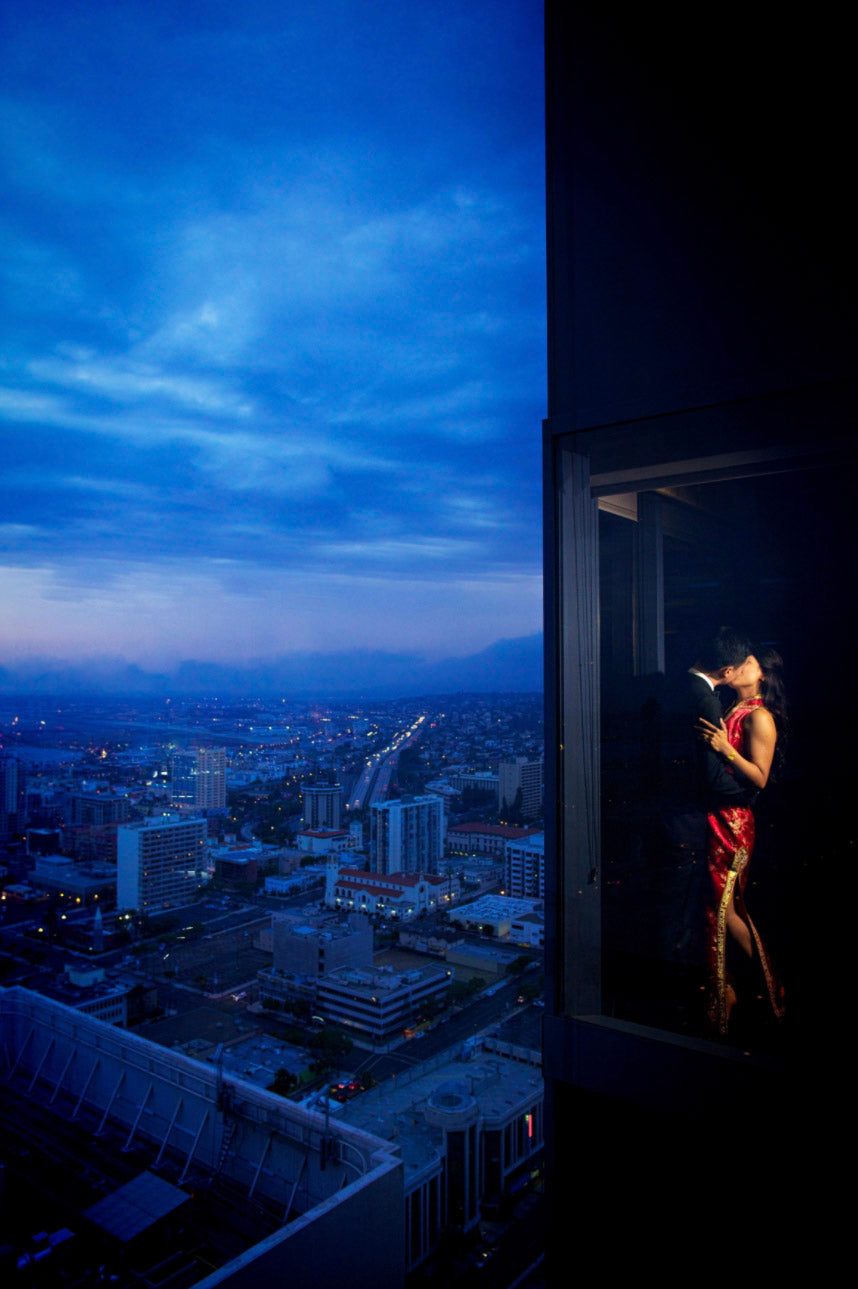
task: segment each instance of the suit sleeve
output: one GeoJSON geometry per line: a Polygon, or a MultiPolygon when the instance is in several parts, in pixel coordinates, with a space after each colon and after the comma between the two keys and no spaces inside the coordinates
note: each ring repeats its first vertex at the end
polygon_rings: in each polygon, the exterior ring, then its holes
{"type": "MultiPolygon", "coordinates": [[[[721,756],[713,751],[708,745],[699,742],[699,766],[702,777],[709,793],[721,798],[746,798],[746,787],[738,782],[735,776],[730,772],[721,756]]],[[[719,726],[723,715],[721,706],[714,692],[707,692],[699,697],[697,715],[705,719],[715,726],[719,726]]]]}

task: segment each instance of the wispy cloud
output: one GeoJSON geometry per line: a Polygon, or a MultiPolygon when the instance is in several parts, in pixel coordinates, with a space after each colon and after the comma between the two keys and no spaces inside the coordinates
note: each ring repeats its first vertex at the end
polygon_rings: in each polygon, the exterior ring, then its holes
{"type": "Polygon", "coordinates": [[[376,0],[357,22],[350,8],[323,0],[310,17],[262,4],[210,13],[100,6],[98,23],[57,5],[53,27],[22,10],[0,57],[6,88],[0,150],[6,173],[0,268],[10,304],[0,328],[0,414],[5,424],[2,536],[10,568],[28,571],[27,610],[49,632],[50,606],[66,605],[55,629],[74,618],[75,640],[128,638],[123,612],[138,624],[150,613],[176,648],[195,617],[236,650],[243,631],[208,605],[242,603],[260,632],[266,605],[299,604],[280,640],[314,648],[333,630],[372,645],[372,632],[399,639],[435,636],[442,598],[479,600],[481,631],[503,633],[501,618],[518,610],[506,589],[538,580],[539,422],[542,414],[543,342],[539,24],[524,0],[469,6],[443,1],[435,17],[376,0]],[[340,43],[326,38],[335,17],[340,43]],[[368,620],[361,594],[376,606],[368,620]]]}

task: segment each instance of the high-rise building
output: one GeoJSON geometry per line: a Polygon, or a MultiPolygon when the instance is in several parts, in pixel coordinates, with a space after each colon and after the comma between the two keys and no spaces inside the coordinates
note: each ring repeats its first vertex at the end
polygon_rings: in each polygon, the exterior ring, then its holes
{"type": "Polygon", "coordinates": [[[371,855],[374,872],[387,874],[396,872],[415,873],[435,873],[444,848],[444,813],[443,798],[432,795],[404,796],[400,799],[373,804],[371,812],[371,855]]]}
{"type": "Polygon", "coordinates": [[[120,909],[135,909],[146,913],[193,902],[202,884],[207,836],[206,821],[200,818],[180,819],[177,815],[149,819],[141,823],[119,826],[117,836],[117,904],[120,909]]]}
{"type": "Polygon", "coordinates": [[[174,805],[198,809],[223,809],[226,805],[226,749],[209,747],[185,751],[176,751],[171,759],[171,800],[174,805]]]}
{"type": "Polygon", "coordinates": [[[540,832],[532,834],[520,839],[507,841],[505,849],[505,882],[506,894],[511,897],[545,899],[545,853],[544,834],[540,832]]]}
{"type": "Polygon", "coordinates": [[[21,839],[26,822],[25,799],[25,783],[22,765],[16,757],[0,754],[0,843],[21,839]]]}
{"type": "Polygon", "coordinates": [[[538,819],[542,813],[543,773],[543,761],[529,761],[524,757],[518,757],[514,759],[501,761],[499,765],[498,804],[501,811],[513,812],[519,802],[521,817],[525,819],[538,819]]]}
{"type": "Polygon", "coordinates": [[[76,793],[71,796],[71,825],[81,824],[92,826],[100,826],[125,822],[129,818],[130,806],[127,799],[102,793],[76,793]]]}
{"type": "Polygon", "coordinates": [[[697,948],[704,924],[697,900],[704,840],[667,846],[661,815],[687,747],[671,730],[668,677],[690,665],[696,637],[726,620],[759,632],[797,665],[794,713],[826,752],[791,766],[787,799],[769,800],[780,874],[807,871],[807,839],[812,835],[815,873],[836,869],[854,830],[849,721],[827,721],[817,686],[804,680],[821,641],[827,658],[849,657],[853,646],[843,571],[854,564],[855,439],[847,428],[854,406],[854,216],[850,206],[848,51],[821,13],[780,33],[774,58],[770,15],[762,5],[744,9],[741,35],[718,23],[691,59],[674,57],[671,13],[629,9],[618,26],[604,5],[546,3],[548,399],[544,438],[545,521],[546,973],[546,1284],[567,1276],[569,1188],[609,1195],[615,1178],[647,1158],[647,1183],[594,1209],[586,1238],[598,1248],[621,1226],[628,1233],[617,1259],[619,1274],[633,1274],[641,1243],[669,1210],[675,1229],[688,1229],[733,1186],[734,1153],[700,1148],[708,1122],[729,1121],[733,1141],[766,1139],[763,1225],[769,1217],[790,1232],[783,1268],[812,1263],[831,1190],[806,1183],[827,1169],[827,1133],[819,1131],[820,1106],[835,1127],[845,1120],[849,1101],[824,1054],[838,1039],[838,1006],[823,1020],[820,1000],[852,972],[826,917],[788,917],[774,872],[755,870],[754,915],[769,913],[786,965],[802,963],[800,996],[777,1048],[756,980],[740,974],[730,1035],[717,1045],[707,1039],[697,948]]]}
{"type": "Polygon", "coordinates": [[[170,773],[171,777],[170,792],[170,799],[173,805],[185,807],[196,807],[197,752],[193,751],[180,751],[176,750],[170,760],[170,773]]]}
{"type": "Polygon", "coordinates": [[[305,828],[319,829],[317,828],[339,829],[341,820],[341,806],[342,790],[339,784],[308,785],[302,789],[303,824],[305,828]]]}
{"type": "Polygon", "coordinates": [[[196,804],[199,809],[224,809],[226,805],[226,755],[224,747],[199,748],[197,756],[196,804]]]}

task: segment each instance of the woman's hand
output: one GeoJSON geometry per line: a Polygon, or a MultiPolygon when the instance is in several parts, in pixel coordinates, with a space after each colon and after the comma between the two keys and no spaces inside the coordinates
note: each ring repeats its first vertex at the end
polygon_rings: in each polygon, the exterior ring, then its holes
{"type": "Polygon", "coordinates": [[[701,717],[699,723],[700,728],[697,732],[699,737],[710,746],[713,751],[730,759],[735,756],[735,752],[728,740],[726,726],[723,720],[720,721],[720,727],[717,727],[701,717]]]}

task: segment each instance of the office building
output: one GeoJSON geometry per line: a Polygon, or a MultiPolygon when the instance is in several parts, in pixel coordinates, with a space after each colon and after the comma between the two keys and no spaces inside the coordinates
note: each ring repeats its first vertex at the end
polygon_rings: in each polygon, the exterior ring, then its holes
{"type": "Polygon", "coordinates": [[[272,924],[273,966],[275,971],[315,979],[342,967],[367,968],[372,967],[373,931],[369,922],[362,918],[341,919],[335,916],[318,914],[310,916],[276,916],[272,924]]]}
{"type": "Polygon", "coordinates": [[[130,805],[126,798],[104,793],[76,793],[71,796],[71,824],[97,827],[127,822],[130,812],[130,805]]]}
{"type": "Polygon", "coordinates": [[[401,1082],[390,1080],[344,1105],[340,1120],[370,1130],[400,1146],[404,1165],[407,1265],[410,1272],[437,1249],[441,1236],[449,1226],[464,1231],[471,1229],[485,1216],[489,1200],[495,1207],[502,1197],[522,1193],[531,1172],[539,1166],[543,1149],[543,1085],[538,1025],[533,1018],[523,1018],[519,1024],[503,1026],[498,1037],[473,1038],[411,1071],[401,1082]]]}
{"type": "Polygon", "coordinates": [[[59,855],[37,856],[34,870],[30,875],[31,884],[38,889],[47,891],[67,901],[85,905],[115,898],[118,873],[115,864],[85,862],[72,862],[67,856],[59,855]]]}
{"type": "Polygon", "coordinates": [[[226,755],[225,748],[199,748],[197,754],[196,807],[205,810],[223,810],[226,805],[226,755]]]}
{"type": "Polygon", "coordinates": [[[163,816],[135,824],[119,826],[117,837],[117,904],[120,909],[133,909],[148,912],[185,905],[194,900],[203,884],[206,857],[207,827],[204,819],[181,819],[177,816],[163,816]]]}
{"type": "Polygon", "coordinates": [[[327,1021],[365,1033],[375,1042],[385,1042],[402,1035],[403,1030],[416,1020],[425,1004],[430,1003],[434,1007],[443,1000],[451,982],[451,972],[444,967],[423,967],[401,973],[384,970],[341,968],[321,978],[316,988],[315,1007],[327,1021]]]}
{"type": "Polygon", "coordinates": [[[226,805],[226,754],[224,748],[209,747],[175,752],[170,761],[171,775],[171,788],[170,797],[173,805],[200,810],[223,810],[226,805]]]}
{"type": "Polygon", "coordinates": [[[339,784],[318,784],[302,787],[302,809],[303,825],[305,829],[328,829],[339,830],[341,823],[341,810],[342,790],[339,784]]]}
{"type": "Polygon", "coordinates": [[[194,751],[175,751],[170,760],[170,800],[173,805],[183,808],[196,808],[197,753],[194,751]]]}
{"type": "Polygon", "coordinates": [[[488,771],[483,772],[461,773],[452,774],[449,779],[450,785],[459,793],[471,792],[490,793],[494,799],[499,791],[499,776],[488,771]]]}
{"type": "Polygon", "coordinates": [[[443,799],[433,795],[405,796],[399,799],[373,804],[371,811],[371,853],[373,870],[378,873],[437,873],[444,846],[444,814],[443,799]]]}
{"type": "Polygon", "coordinates": [[[0,844],[23,839],[23,834],[26,822],[25,801],[25,781],[22,763],[17,758],[0,753],[0,844]]]}
{"type": "Polygon", "coordinates": [[[498,805],[502,815],[516,814],[522,819],[539,819],[542,814],[543,784],[543,761],[529,761],[524,756],[500,762],[498,778],[498,805]]]}

